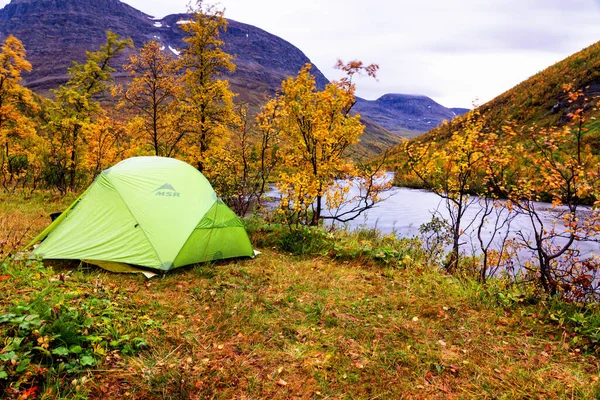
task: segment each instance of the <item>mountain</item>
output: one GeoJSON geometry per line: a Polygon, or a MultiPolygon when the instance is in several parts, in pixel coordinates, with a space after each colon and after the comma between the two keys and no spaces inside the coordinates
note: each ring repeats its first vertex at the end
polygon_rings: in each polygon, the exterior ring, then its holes
{"type": "MultiPolygon", "coordinates": [[[[117,0],[14,0],[0,11],[0,38],[4,39],[6,35],[13,34],[25,44],[33,69],[31,73],[24,75],[24,84],[35,91],[43,91],[65,82],[67,69],[73,61],[82,62],[85,58],[85,51],[96,49],[106,41],[105,31],[110,30],[124,37],[132,37],[136,48],[151,40],[158,40],[169,50],[175,53],[183,46],[183,33],[178,24],[190,17],[184,14],[169,15],[160,21],[117,0]]],[[[253,91],[271,95],[284,78],[295,74],[309,60],[301,51],[289,43],[258,28],[230,20],[229,29],[223,35],[225,50],[236,56],[237,71],[231,78],[231,84],[241,93],[253,91]]],[[[312,69],[319,85],[323,86],[328,81],[316,67],[312,69]]],[[[124,54],[117,62],[122,64],[127,59],[124,54]]]]}
{"type": "MultiPolygon", "coordinates": [[[[176,14],[157,19],[118,0],[13,0],[0,11],[0,41],[11,33],[26,45],[28,60],[33,64],[33,71],[24,75],[24,85],[39,93],[48,95],[50,89],[55,88],[67,80],[66,73],[73,61],[84,62],[86,50],[94,50],[106,42],[105,30],[110,30],[124,37],[132,37],[136,48],[151,40],[157,40],[165,46],[165,51],[171,51],[176,55],[183,46],[183,31],[178,27],[191,17],[185,14],[176,14]]],[[[228,76],[233,90],[241,101],[248,102],[255,110],[279,89],[283,79],[296,75],[301,68],[310,61],[303,52],[288,42],[259,28],[229,19],[229,29],[221,35],[225,43],[224,50],[235,56],[236,72],[228,76]]],[[[367,127],[361,145],[367,153],[372,154],[400,141],[399,136],[412,136],[453,117],[453,112],[422,96],[386,95],[375,101],[357,99],[356,111],[360,113],[367,127]]],[[[323,87],[328,81],[317,67],[312,68],[319,87],[323,87]]],[[[116,60],[115,65],[123,65],[131,49],[116,60]]],[[[114,75],[119,82],[128,78],[122,71],[114,75]]]]}
{"type": "Polygon", "coordinates": [[[365,115],[374,120],[385,128],[401,136],[414,136],[427,131],[439,125],[442,121],[454,119],[457,115],[461,115],[465,112],[460,109],[456,109],[458,113],[439,104],[428,97],[420,95],[392,94],[387,94],[373,101],[358,99],[354,109],[362,115],[365,115]]]}
{"type": "MultiPolygon", "coordinates": [[[[33,64],[32,72],[23,74],[23,84],[36,92],[47,95],[50,89],[55,88],[67,80],[66,73],[73,61],[84,62],[86,50],[94,50],[106,42],[106,29],[125,37],[132,37],[135,47],[140,47],[148,41],[157,40],[165,46],[165,50],[177,54],[184,45],[183,39],[184,35],[179,26],[191,17],[185,14],[176,14],[157,19],[117,0],[13,0],[0,11],[0,41],[10,34],[20,39],[26,47],[28,60],[33,64]]],[[[297,73],[310,60],[297,48],[288,42],[257,27],[230,20],[228,30],[221,35],[225,43],[224,50],[235,56],[236,71],[228,77],[233,91],[238,94],[238,99],[249,103],[255,111],[280,88],[282,80],[297,73]]],[[[363,121],[368,125],[357,152],[372,155],[400,141],[398,137],[364,115],[363,121]]],[[[317,67],[312,66],[318,87],[324,87],[328,81],[317,67]]],[[[116,59],[115,65],[122,65],[133,50],[129,50],[116,59]]],[[[115,74],[115,80],[122,81],[128,78],[121,70],[115,74]]]]}
{"type": "Polygon", "coordinates": [[[450,108],[451,111],[457,116],[461,116],[465,114],[470,111],[470,109],[464,108],[450,108]]]}

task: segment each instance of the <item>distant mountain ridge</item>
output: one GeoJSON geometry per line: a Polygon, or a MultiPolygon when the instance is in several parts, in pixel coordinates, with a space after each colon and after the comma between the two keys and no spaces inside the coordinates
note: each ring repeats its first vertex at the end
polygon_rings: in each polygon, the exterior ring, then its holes
{"type": "MultiPolygon", "coordinates": [[[[33,64],[33,70],[23,75],[24,85],[39,93],[43,94],[65,82],[67,78],[66,73],[73,61],[83,62],[86,50],[95,50],[106,41],[105,31],[110,30],[124,37],[131,37],[136,47],[140,47],[148,41],[157,40],[165,46],[165,51],[171,51],[176,54],[184,45],[183,32],[178,25],[191,17],[186,14],[174,14],[157,19],[118,0],[13,0],[0,11],[0,41],[11,33],[26,45],[28,60],[33,64]]],[[[236,72],[228,76],[233,91],[237,93],[239,99],[257,108],[261,105],[280,88],[282,80],[297,73],[309,60],[303,52],[288,42],[259,28],[229,19],[228,30],[221,36],[225,43],[224,50],[235,56],[236,72]]],[[[398,135],[409,136],[428,130],[442,121],[454,117],[452,111],[423,96],[397,95],[386,95],[375,101],[357,99],[356,111],[360,113],[367,127],[363,142],[368,142],[368,148],[380,150],[399,142],[398,135]]],[[[319,87],[323,87],[328,81],[317,67],[312,68],[319,87]]],[[[125,64],[128,53],[116,59],[115,65],[125,64]]],[[[115,74],[117,80],[127,79],[122,71],[115,74]]]]}
{"type": "Polygon", "coordinates": [[[426,96],[420,95],[392,94],[386,94],[373,101],[358,99],[355,108],[361,114],[367,115],[392,132],[402,135],[406,135],[406,131],[412,131],[416,134],[425,132],[435,127],[445,120],[453,120],[457,115],[461,115],[469,110],[457,109],[458,113],[439,104],[426,96]]]}

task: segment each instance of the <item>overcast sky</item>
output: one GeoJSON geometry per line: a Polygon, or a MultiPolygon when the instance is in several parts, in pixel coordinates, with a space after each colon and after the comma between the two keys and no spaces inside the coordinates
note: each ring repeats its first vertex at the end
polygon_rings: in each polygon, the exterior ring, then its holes
{"type": "MultiPolygon", "coordinates": [[[[485,102],[556,62],[600,40],[600,0],[432,0],[426,1],[404,0],[220,0],[217,5],[225,10],[225,17],[256,26],[283,38],[301,49],[330,80],[339,77],[333,67],[338,58],[348,61],[354,59],[381,65],[378,80],[361,79],[357,81],[358,95],[368,99],[374,99],[386,93],[424,94],[447,107],[470,107],[473,101],[485,102]]],[[[189,0],[125,0],[124,2],[148,14],[160,17],[174,13],[185,12],[189,0]]],[[[2,6],[9,1],[0,0],[2,6]]]]}

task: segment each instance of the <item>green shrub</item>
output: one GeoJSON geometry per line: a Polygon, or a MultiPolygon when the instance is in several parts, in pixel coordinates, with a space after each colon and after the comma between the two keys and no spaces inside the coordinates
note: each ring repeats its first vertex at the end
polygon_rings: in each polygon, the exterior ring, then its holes
{"type": "Polygon", "coordinates": [[[549,319],[555,324],[568,330],[571,344],[575,347],[579,347],[589,352],[598,352],[600,349],[600,313],[598,309],[598,303],[580,304],[571,304],[553,299],[548,304],[548,311],[549,319]]]}
{"type": "MultiPolygon", "coordinates": [[[[109,298],[102,298],[101,291],[95,297],[55,287],[63,282],[59,279],[57,285],[49,284],[34,297],[16,302],[0,315],[0,393],[35,393],[42,388],[62,381],[62,377],[80,375],[88,369],[101,365],[107,356],[118,354],[135,354],[146,345],[146,340],[126,334],[126,324],[131,320],[130,316],[117,309],[109,298]]],[[[31,269],[29,273],[42,277],[45,271],[41,264],[34,262],[37,267],[31,269]]],[[[13,261],[5,261],[3,268],[3,272],[13,272],[9,265],[13,261]]],[[[37,279],[32,285],[41,285],[49,281],[37,279]]],[[[14,275],[20,274],[15,268],[14,275]]]]}
{"type": "Polygon", "coordinates": [[[300,256],[325,256],[343,260],[370,261],[383,265],[405,266],[422,259],[426,255],[418,240],[414,239],[397,238],[394,234],[384,235],[375,228],[362,228],[350,230],[338,229],[325,230],[321,227],[313,227],[301,226],[297,228],[291,228],[287,225],[267,222],[258,218],[249,217],[244,222],[252,243],[259,248],[266,247],[275,249],[300,256]]]}
{"type": "Polygon", "coordinates": [[[282,250],[297,255],[315,255],[325,253],[333,248],[335,240],[334,235],[326,232],[322,228],[303,226],[298,227],[300,228],[284,230],[280,233],[277,243],[278,247],[282,250]]]}

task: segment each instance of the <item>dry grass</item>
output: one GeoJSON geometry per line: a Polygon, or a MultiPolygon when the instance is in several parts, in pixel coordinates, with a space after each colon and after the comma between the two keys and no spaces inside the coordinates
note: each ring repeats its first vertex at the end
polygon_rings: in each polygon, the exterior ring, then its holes
{"type": "MultiPolygon", "coordinates": [[[[361,261],[335,261],[321,257],[295,257],[270,249],[258,249],[265,253],[254,260],[241,260],[184,268],[147,282],[142,276],[119,275],[92,268],[80,269],[77,263],[52,267],[29,280],[24,265],[14,264],[4,273],[11,276],[0,284],[17,292],[41,287],[94,296],[98,288],[130,321],[126,324],[132,335],[145,337],[150,346],[135,357],[108,358],[102,366],[88,373],[89,381],[79,384],[79,395],[92,398],[181,399],[219,398],[223,399],[358,398],[595,398],[600,396],[598,359],[574,347],[569,333],[543,319],[544,303],[500,307],[479,285],[467,284],[416,262],[402,269],[365,264],[361,261]],[[66,283],[55,279],[57,275],[74,269],[66,283]]],[[[56,208],[53,204],[23,205],[18,201],[15,208],[3,203],[0,220],[9,221],[2,232],[21,232],[41,214],[56,208]]],[[[0,296],[0,306],[5,307],[19,297],[6,292],[0,296]]],[[[60,397],[50,387],[47,398],[60,397]]]]}
{"type": "Polygon", "coordinates": [[[24,194],[12,195],[6,193],[0,192],[0,261],[7,254],[20,250],[24,246],[48,225],[50,221],[49,214],[62,211],[76,198],[72,195],[61,197],[51,194],[45,193],[43,194],[37,193],[32,196],[24,194]]]}

